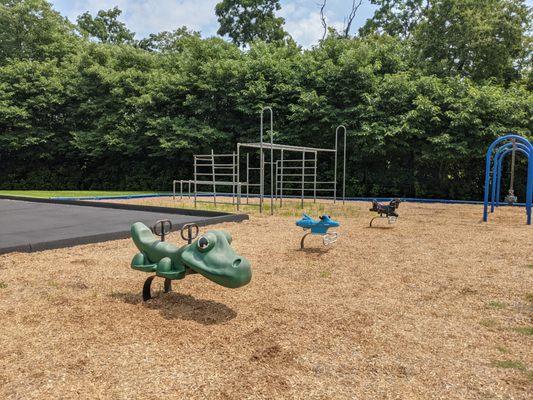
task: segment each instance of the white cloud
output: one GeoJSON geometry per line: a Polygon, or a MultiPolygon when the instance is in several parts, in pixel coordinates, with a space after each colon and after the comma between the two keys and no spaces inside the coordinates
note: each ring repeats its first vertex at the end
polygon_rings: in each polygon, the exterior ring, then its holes
{"type": "MultiPolygon", "coordinates": [[[[171,31],[184,25],[193,30],[201,31],[204,37],[215,35],[218,28],[218,24],[215,12],[215,6],[221,0],[52,0],[55,8],[72,21],[76,20],[77,16],[87,11],[94,14],[101,9],[108,9],[118,6],[123,12],[120,19],[125,22],[129,29],[136,33],[136,38],[142,38],[151,33],[156,33],[166,30],[171,31]]],[[[278,14],[286,20],[285,28],[298,43],[305,47],[309,47],[318,42],[322,36],[323,30],[320,19],[318,0],[281,0],[282,7],[278,14]]],[[[342,29],[344,14],[348,11],[349,3],[345,0],[330,0],[326,12],[327,24],[337,29],[342,29]]],[[[364,15],[370,11],[370,6],[361,9],[362,13],[360,17],[363,21],[364,15]]]]}
{"type": "MultiPolygon", "coordinates": [[[[307,1],[305,6],[299,1],[284,5],[279,14],[286,20],[285,29],[293,38],[298,43],[305,47],[309,47],[317,43],[322,38],[324,31],[321,21],[319,7],[313,3],[314,7],[309,7],[307,1]]],[[[342,21],[337,20],[335,13],[327,10],[325,14],[327,25],[337,29],[341,29],[343,24],[342,21]]]]}
{"type": "MultiPolygon", "coordinates": [[[[191,29],[200,31],[208,35],[216,33],[216,26],[217,22],[215,14],[215,6],[218,0],[197,0],[193,1],[187,0],[159,0],[156,2],[150,1],[136,1],[129,11],[130,15],[128,21],[132,26],[136,26],[139,32],[143,32],[143,36],[149,33],[159,32],[165,30],[173,30],[184,25],[191,29]]],[[[130,3],[130,1],[123,0],[124,3],[130,3]]]]}
{"type": "Polygon", "coordinates": [[[123,12],[120,18],[132,30],[137,33],[137,38],[143,37],[151,33],[155,33],[167,30],[173,30],[185,25],[191,29],[201,31],[206,36],[215,34],[217,29],[217,22],[214,10],[218,0],[100,0],[81,0],[67,1],[54,1],[55,7],[74,22],[80,14],[86,11],[94,14],[101,9],[108,9],[118,6],[123,12]]]}

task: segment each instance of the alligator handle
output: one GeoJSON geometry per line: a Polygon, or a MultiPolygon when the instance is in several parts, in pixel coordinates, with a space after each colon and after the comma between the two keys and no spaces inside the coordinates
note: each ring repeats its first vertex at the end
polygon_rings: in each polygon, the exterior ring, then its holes
{"type": "Polygon", "coordinates": [[[168,220],[159,220],[153,225],[152,230],[153,233],[161,238],[161,241],[165,242],[165,236],[171,232],[172,228],[172,223],[171,221],[167,219],[168,220]],[[159,226],[160,227],[159,232],[157,228],[157,227],[159,226]]]}
{"type": "Polygon", "coordinates": [[[188,244],[191,244],[193,239],[194,239],[198,236],[199,232],[199,228],[197,224],[193,223],[189,224],[187,224],[182,227],[181,230],[180,234],[183,240],[187,241],[188,244]],[[185,232],[187,232],[187,236],[185,236],[185,232]]]}

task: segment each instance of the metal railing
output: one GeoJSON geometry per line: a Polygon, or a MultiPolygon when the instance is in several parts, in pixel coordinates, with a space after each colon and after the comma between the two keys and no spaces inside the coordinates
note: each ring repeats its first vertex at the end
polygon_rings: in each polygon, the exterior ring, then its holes
{"type": "Polygon", "coordinates": [[[192,180],[173,180],[173,199],[176,199],[176,185],[180,184],[180,198],[183,198],[183,186],[188,184],[188,197],[194,196],[194,206],[203,201],[198,200],[198,195],[210,195],[215,206],[219,204],[233,204],[239,211],[243,195],[246,199],[246,205],[258,205],[261,213],[263,212],[266,185],[265,174],[265,166],[270,166],[270,213],[273,214],[275,201],[279,200],[279,207],[283,205],[284,192],[295,192],[300,194],[301,204],[303,209],[305,199],[312,198],[314,203],[319,198],[331,198],[335,204],[337,200],[338,178],[337,170],[338,166],[339,134],[343,134],[343,162],[342,199],[344,204],[345,200],[346,170],[346,142],[347,130],[344,125],[339,125],[335,131],[335,145],[334,149],[278,144],[274,143],[274,133],[273,129],[274,121],[273,110],[269,107],[265,107],[261,110],[260,119],[260,143],[237,143],[237,151],[230,154],[215,154],[213,150],[208,154],[195,155],[193,166],[194,175],[192,180]],[[319,153],[334,153],[334,181],[318,181],[318,157],[319,153]],[[241,155],[244,149],[259,150],[259,166],[251,166],[250,152],[246,152],[245,176],[241,182],[241,155]],[[270,113],[269,130],[269,141],[265,142],[265,112],[270,113]],[[259,204],[250,204],[251,191],[258,188],[259,204]],[[224,203],[217,200],[217,196],[227,195],[231,197],[233,201],[224,203]],[[286,152],[301,154],[301,158],[285,158],[286,152]],[[252,174],[258,170],[259,182],[252,180],[252,174]],[[218,186],[230,187],[229,191],[216,190],[218,186]],[[211,187],[211,191],[198,191],[205,186],[211,187]],[[275,159],[275,151],[280,153],[280,158],[275,159]],[[267,161],[264,156],[269,153],[270,157],[267,161]],[[327,196],[320,196],[325,193],[333,195],[327,196]]]}

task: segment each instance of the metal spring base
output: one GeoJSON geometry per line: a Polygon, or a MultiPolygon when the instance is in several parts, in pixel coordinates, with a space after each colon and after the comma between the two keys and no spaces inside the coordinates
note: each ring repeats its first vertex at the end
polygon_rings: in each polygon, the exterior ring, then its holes
{"type": "Polygon", "coordinates": [[[372,227],[372,224],[375,219],[379,219],[386,218],[388,219],[388,223],[391,224],[395,223],[396,222],[398,217],[392,216],[385,216],[381,215],[379,216],[373,217],[370,221],[369,226],[372,227]]]}
{"type": "MultiPolygon", "coordinates": [[[[323,240],[323,244],[326,246],[330,245],[334,243],[338,240],[339,234],[336,232],[332,232],[321,235],[323,240]]],[[[312,234],[312,232],[308,232],[302,237],[301,242],[301,249],[304,249],[304,243],[305,239],[308,235],[312,234]]]]}
{"type": "MultiPolygon", "coordinates": [[[[147,278],[143,286],[142,297],[143,295],[143,301],[146,301],[151,299],[152,298],[151,287],[152,282],[156,275],[154,275],[147,278]]],[[[171,279],[165,278],[164,283],[164,293],[168,293],[168,292],[172,291],[172,283],[171,279]]]]}

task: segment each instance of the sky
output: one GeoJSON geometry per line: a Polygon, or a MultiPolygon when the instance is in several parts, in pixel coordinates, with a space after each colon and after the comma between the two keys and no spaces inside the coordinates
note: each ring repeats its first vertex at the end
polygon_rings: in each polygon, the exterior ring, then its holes
{"type": "MultiPolygon", "coordinates": [[[[203,37],[215,36],[218,28],[218,24],[214,9],[219,0],[50,0],[56,10],[74,22],[78,16],[86,11],[94,14],[101,9],[108,9],[117,6],[124,12],[119,19],[126,24],[128,28],[136,33],[136,38],[140,39],[150,34],[165,31],[171,31],[185,25],[189,28],[201,32],[203,37]]],[[[281,0],[282,8],[277,14],[285,19],[285,28],[298,43],[305,47],[309,47],[317,43],[322,36],[323,30],[320,20],[319,7],[319,0],[281,0]]],[[[342,29],[344,18],[350,10],[353,0],[328,0],[326,12],[326,18],[329,25],[342,29]]],[[[369,0],[363,0],[350,31],[354,33],[373,13],[375,6],[371,5],[369,0]]]]}

